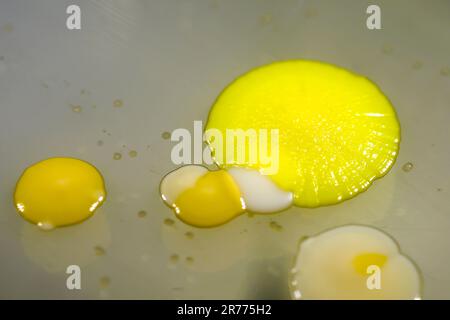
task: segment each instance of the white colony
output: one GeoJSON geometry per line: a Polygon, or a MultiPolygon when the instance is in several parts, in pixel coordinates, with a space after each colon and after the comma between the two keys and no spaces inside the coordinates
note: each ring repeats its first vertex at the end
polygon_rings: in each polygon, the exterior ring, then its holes
{"type": "Polygon", "coordinates": [[[401,253],[397,244],[391,237],[375,228],[355,225],[349,225],[326,231],[302,241],[292,270],[290,279],[291,295],[293,299],[420,299],[421,287],[421,278],[419,272],[414,263],[401,253]],[[361,272],[355,268],[355,258],[370,254],[378,254],[387,257],[382,266],[378,266],[379,273],[375,274],[373,268],[377,264],[371,264],[361,272]],[[379,277],[379,287],[372,286],[375,280],[379,277]]]}

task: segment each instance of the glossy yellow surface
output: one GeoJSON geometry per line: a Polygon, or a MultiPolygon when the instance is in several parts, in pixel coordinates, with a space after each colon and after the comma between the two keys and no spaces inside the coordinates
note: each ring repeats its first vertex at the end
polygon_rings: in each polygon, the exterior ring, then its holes
{"type": "Polygon", "coordinates": [[[367,274],[367,268],[370,266],[376,266],[380,268],[382,268],[388,259],[386,255],[377,253],[363,253],[358,255],[354,258],[352,262],[355,269],[359,274],[366,276],[367,274]]]}
{"type": "Polygon", "coordinates": [[[95,210],[105,201],[106,193],[103,178],[97,169],[88,163],[81,160],[70,158],[51,158],[34,164],[25,170],[17,183],[14,198],[16,209],[25,219],[36,224],[44,229],[74,224],[82,221],[92,216],[95,210]]]}
{"type": "Polygon", "coordinates": [[[224,170],[217,171],[210,171],[199,178],[193,187],[187,189],[180,194],[172,205],[178,217],[185,222],[191,225],[199,227],[214,227],[225,223],[242,213],[245,210],[238,187],[230,175],[224,170]]]}
{"type": "MultiPolygon", "coordinates": [[[[400,128],[394,109],[389,101],[376,85],[366,78],[332,65],[313,61],[293,60],[295,61],[278,62],[255,69],[240,77],[227,87],[218,98],[210,112],[206,129],[217,128],[225,135],[226,129],[279,129],[279,171],[270,177],[283,189],[294,193],[294,203],[299,206],[310,207],[334,204],[352,197],[368,188],[374,180],[386,174],[393,164],[397,156],[400,138],[400,128]]],[[[259,163],[251,166],[259,169],[263,166],[259,163]]],[[[219,166],[229,167],[224,160],[219,166]]],[[[250,166],[242,162],[241,166],[250,166]]]]}

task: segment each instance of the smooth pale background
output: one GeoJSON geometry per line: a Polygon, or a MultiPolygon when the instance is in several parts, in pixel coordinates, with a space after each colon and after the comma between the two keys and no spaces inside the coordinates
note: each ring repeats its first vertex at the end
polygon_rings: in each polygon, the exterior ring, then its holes
{"type": "Polygon", "coordinates": [[[376,1],[382,8],[382,31],[368,31],[365,23],[368,1],[266,1],[262,0],[242,1],[131,1],[35,1],[16,0],[0,2],[0,298],[239,298],[288,298],[287,277],[299,238],[317,233],[331,227],[352,223],[373,225],[391,234],[401,244],[402,250],[421,267],[425,285],[425,298],[450,298],[450,170],[449,133],[450,105],[450,2],[445,0],[423,1],[376,1]],[[174,216],[158,197],[158,185],[163,175],[175,167],[170,160],[171,141],[161,139],[161,133],[181,127],[192,128],[193,120],[205,120],[210,106],[220,91],[235,77],[253,67],[276,60],[294,58],[318,59],[337,64],[368,76],[379,85],[395,105],[401,122],[403,138],[399,158],[391,172],[362,195],[340,205],[310,210],[294,208],[278,215],[253,217],[243,216],[220,228],[201,230],[184,225],[178,221],[171,227],[164,225],[163,220],[174,216]],[[12,198],[15,182],[25,167],[44,158],[59,155],[78,157],[95,164],[105,177],[109,194],[106,203],[93,218],[79,225],[45,233],[22,220],[13,208],[12,198]],[[82,9],[82,31],[68,31],[65,26],[66,6],[77,3],[82,9]],[[83,290],[67,291],[65,268],[71,264],[81,265],[83,290]],[[98,257],[93,250],[98,244],[106,250],[106,255],[98,257]],[[400,166],[409,161],[415,166],[408,174],[400,166]],[[284,229],[277,232],[268,226],[274,220],[284,229]],[[113,108],[114,99],[123,99],[123,108],[113,108]],[[100,283],[102,277],[109,277],[110,282],[106,289],[100,283]],[[70,105],[81,105],[82,112],[74,114],[70,105]],[[113,152],[123,152],[121,161],[113,160],[113,152]],[[183,234],[191,230],[196,237],[190,241],[183,234]],[[127,150],[136,150],[139,156],[130,159],[127,150]],[[146,218],[137,217],[140,210],[147,210],[146,218]],[[170,257],[179,254],[179,262],[172,263],[170,257]],[[184,262],[187,255],[195,259],[191,264],[184,262]]]}

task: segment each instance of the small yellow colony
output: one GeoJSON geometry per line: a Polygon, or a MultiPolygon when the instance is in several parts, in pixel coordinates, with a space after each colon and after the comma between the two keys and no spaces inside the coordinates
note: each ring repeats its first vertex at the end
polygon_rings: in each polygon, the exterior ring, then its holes
{"type": "Polygon", "coordinates": [[[36,224],[41,228],[47,230],[57,227],[78,223],[92,216],[96,209],[105,201],[106,193],[103,178],[96,168],[88,163],[81,160],[70,158],[51,158],[32,165],[24,171],[17,184],[14,196],[15,206],[19,213],[27,220],[36,224]]]}
{"type": "Polygon", "coordinates": [[[160,191],[163,199],[169,206],[173,208],[178,218],[191,225],[199,227],[214,227],[225,223],[246,211],[262,213],[278,211],[290,206],[292,202],[292,193],[282,191],[267,177],[254,170],[241,168],[235,168],[228,171],[222,170],[210,171],[202,166],[188,165],[179,168],[165,176],[160,185],[160,191]]]}
{"type": "Polygon", "coordinates": [[[291,294],[294,299],[420,299],[421,291],[421,279],[418,271],[414,263],[401,253],[398,246],[391,237],[376,229],[363,226],[351,225],[333,229],[302,241],[291,274],[291,294]]]}

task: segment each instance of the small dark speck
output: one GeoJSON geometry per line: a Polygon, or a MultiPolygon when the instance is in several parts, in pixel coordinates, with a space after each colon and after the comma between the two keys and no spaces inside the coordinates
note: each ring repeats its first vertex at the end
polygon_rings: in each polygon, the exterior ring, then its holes
{"type": "Polygon", "coordinates": [[[167,218],[164,220],[164,224],[168,226],[172,226],[176,223],[175,222],[173,219],[167,218]]]}
{"type": "Polygon", "coordinates": [[[100,246],[95,246],[94,249],[94,251],[97,256],[101,256],[105,255],[106,252],[104,248],[100,246]]]}
{"type": "Polygon", "coordinates": [[[179,258],[178,254],[172,254],[169,258],[170,263],[174,264],[178,262],[179,260],[179,258]]]}
{"type": "Polygon", "coordinates": [[[110,277],[104,276],[100,278],[99,282],[101,287],[104,288],[108,287],[110,285],[111,281],[110,277]]]}
{"type": "Polygon", "coordinates": [[[186,264],[193,264],[194,262],[194,258],[189,256],[187,258],[186,256],[185,262],[186,260],[186,264]]]}
{"type": "Polygon", "coordinates": [[[194,237],[194,233],[189,231],[185,233],[186,238],[191,239],[195,238],[194,237]]]}
{"type": "Polygon", "coordinates": [[[147,215],[147,212],[143,210],[142,210],[138,212],[138,217],[143,218],[147,215]]]}
{"type": "Polygon", "coordinates": [[[437,188],[437,191],[440,192],[442,191],[442,188],[437,188]]]}
{"type": "Polygon", "coordinates": [[[269,227],[275,231],[282,231],[283,229],[283,227],[276,222],[275,221],[271,221],[269,225],[271,226],[269,227]]]}

